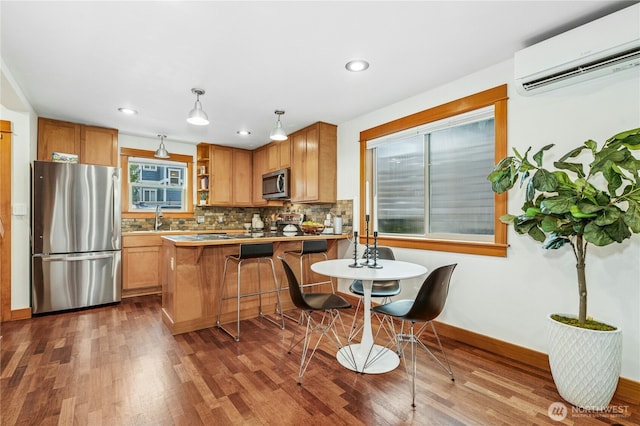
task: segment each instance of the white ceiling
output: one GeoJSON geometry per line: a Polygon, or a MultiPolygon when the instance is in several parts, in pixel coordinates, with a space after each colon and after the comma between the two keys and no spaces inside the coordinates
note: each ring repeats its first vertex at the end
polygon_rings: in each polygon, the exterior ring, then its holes
{"type": "MultiPolygon", "coordinates": [[[[92,2],[38,2],[1,0],[1,57],[9,72],[39,116],[120,129],[121,133],[151,137],[163,132],[169,140],[197,143],[202,141],[240,147],[253,147],[265,144],[276,118],[274,109],[286,110],[282,119],[285,130],[289,133],[319,120],[338,124],[512,57],[514,51],[634,3],[626,1],[542,1],[305,2],[232,1],[92,2]],[[212,123],[203,127],[188,124],[185,118],[194,104],[193,86],[207,90],[201,102],[212,123]],[[348,73],[343,66],[353,58],[365,58],[372,66],[364,73],[348,73]],[[124,116],[116,108],[129,107],[140,111],[136,116],[124,116]],[[248,138],[235,133],[242,128],[253,132],[248,138]]],[[[2,73],[2,105],[20,108],[2,73]]]]}

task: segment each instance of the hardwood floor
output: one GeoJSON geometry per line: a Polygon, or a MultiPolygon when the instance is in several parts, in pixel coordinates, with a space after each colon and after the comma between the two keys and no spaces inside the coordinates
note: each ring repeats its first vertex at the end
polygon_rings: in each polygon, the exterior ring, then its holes
{"type": "MultiPolygon", "coordinates": [[[[623,412],[619,417],[572,411],[567,403],[568,415],[561,423],[553,420],[547,415],[550,404],[561,400],[548,373],[447,339],[442,340],[456,378],[455,382],[424,352],[419,352],[416,409],[411,408],[409,382],[402,366],[386,375],[360,375],[345,369],[336,362],[333,346],[323,343],[302,379],[302,386],[296,386],[299,352],[288,355],[287,350],[295,324],[288,320],[284,332],[266,321],[254,320],[242,322],[241,341],[237,343],[216,328],[172,336],[161,322],[160,299],[157,295],[126,299],[118,305],[1,324],[0,416],[2,425],[302,425],[541,425],[570,424],[583,425],[640,424],[640,406],[614,400],[610,405],[623,412]]],[[[351,321],[349,312],[343,320],[351,321]]]]}

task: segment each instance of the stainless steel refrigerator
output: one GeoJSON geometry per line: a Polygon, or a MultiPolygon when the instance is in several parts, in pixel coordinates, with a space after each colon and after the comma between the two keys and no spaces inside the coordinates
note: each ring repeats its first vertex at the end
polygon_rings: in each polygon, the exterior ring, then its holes
{"type": "Polygon", "coordinates": [[[121,218],[120,169],[115,167],[35,161],[32,171],[32,313],[38,314],[112,303],[121,301],[121,218]]]}

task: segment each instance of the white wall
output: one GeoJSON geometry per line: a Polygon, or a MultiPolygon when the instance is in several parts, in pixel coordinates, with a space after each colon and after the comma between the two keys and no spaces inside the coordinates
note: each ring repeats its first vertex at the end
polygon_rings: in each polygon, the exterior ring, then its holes
{"type": "MultiPolygon", "coordinates": [[[[118,138],[118,144],[119,148],[124,148],[141,149],[155,151],[158,149],[161,140],[157,137],[147,137],[130,135],[119,133],[118,138]]],[[[164,142],[166,148],[169,153],[187,155],[191,155],[195,162],[196,156],[196,144],[189,144],[181,142],[173,141],[170,139],[165,139],[164,142]]]]}
{"type": "Polygon", "coordinates": [[[30,307],[30,260],[31,256],[30,239],[30,207],[31,203],[30,196],[30,163],[36,155],[37,137],[37,118],[33,112],[20,112],[12,111],[0,106],[0,117],[4,120],[11,121],[13,126],[12,131],[12,202],[11,229],[12,233],[11,246],[12,255],[11,266],[11,306],[13,310],[30,307]],[[24,215],[20,210],[24,211],[24,215]]]}
{"type": "MultiPolygon", "coordinates": [[[[640,75],[636,72],[596,80],[531,97],[522,97],[516,93],[513,81],[513,61],[506,61],[472,75],[341,124],[338,128],[339,163],[338,172],[338,199],[350,199],[357,193],[359,132],[376,125],[505,83],[509,85],[508,122],[509,154],[514,146],[522,152],[529,146],[539,148],[549,143],[557,144],[553,151],[558,157],[588,139],[593,139],[600,143],[619,131],[640,127],[640,75]]],[[[546,315],[554,312],[577,314],[578,308],[577,282],[574,258],[570,248],[547,251],[529,237],[517,235],[510,227],[508,237],[509,246],[507,258],[503,258],[395,248],[397,258],[422,264],[430,269],[449,263],[457,263],[446,308],[439,320],[446,323],[535,350],[546,353],[546,315]]],[[[621,327],[624,335],[622,376],[636,381],[640,379],[640,237],[635,234],[630,241],[601,248],[591,247],[587,257],[588,314],[595,318],[621,327]]],[[[509,195],[508,211],[516,214],[523,200],[514,192],[509,195]]],[[[413,279],[403,284],[405,297],[414,295],[421,282],[413,279]]],[[[347,282],[340,282],[340,290],[347,291],[347,282]]]]}
{"type": "MultiPolygon", "coordinates": [[[[157,137],[147,137],[130,135],[119,133],[118,140],[118,145],[120,149],[125,148],[140,149],[154,151],[158,149],[161,140],[157,137]]],[[[170,154],[191,155],[195,164],[197,154],[196,143],[192,144],[165,139],[164,141],[165,147],[170,154]]],[[[192,200],[197,200],[197,185],[193,185],[193,189],[192,200]]],[[[193,170],[192,182],[197,182],[196,177],[196,168],[194,165],[193,170]]]]}

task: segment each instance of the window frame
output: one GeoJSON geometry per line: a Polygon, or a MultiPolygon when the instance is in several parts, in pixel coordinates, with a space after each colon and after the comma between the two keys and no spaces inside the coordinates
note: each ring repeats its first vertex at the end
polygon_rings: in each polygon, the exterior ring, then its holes
{"type": "MultiPolygon", "coordinates": [[[[372,150],[367,150],[367,141],[372,140],[423,125],[452,117],[489,106],[494,106],[495,132],[494,164],[507,155],[507,85],[505,84],[480,92],[394,120],[360,132],[360,174],[359,199],[364,200],[360,205],[366,204],[365,184],[366,180],[373,181],[373,159],[372,150]]],[[[479,242],[390,235],[382,235],[378,237],[377,243],[384,246],[417,249],[505,257],[507,253],[507,225],[500,222],[499,217],[507,213],[507,194],[494,194],[494,237],[492,242],[479,242]]],[[[358,220],[360,230],[365,230],[364,212],[361,208],[358,220]]],[[[364,237],[360,235],[361,243],[364,237]]]]}
{"type": "MultiPolygon", "coordinates": [[[[151,211],[129,211],[129,193],[127,180],[129,165],[129,158],[133,157],[154,159],[154,151],[129,148],[120,148],[120,162],[122,177],[122,218],[151,218],[155,217],[155,212],[151,211]]],[[[163,216],[169,218],[191,218],[194,216],[193,195],[193,186],[194,182],[193,177],[194,164],[193,156],[171,153],[167,160],[184,163],[186,164],[185,179],[186,179],[185,210],[178,212],[173,212],[170,210],[163,210],[163,216]]]]}

